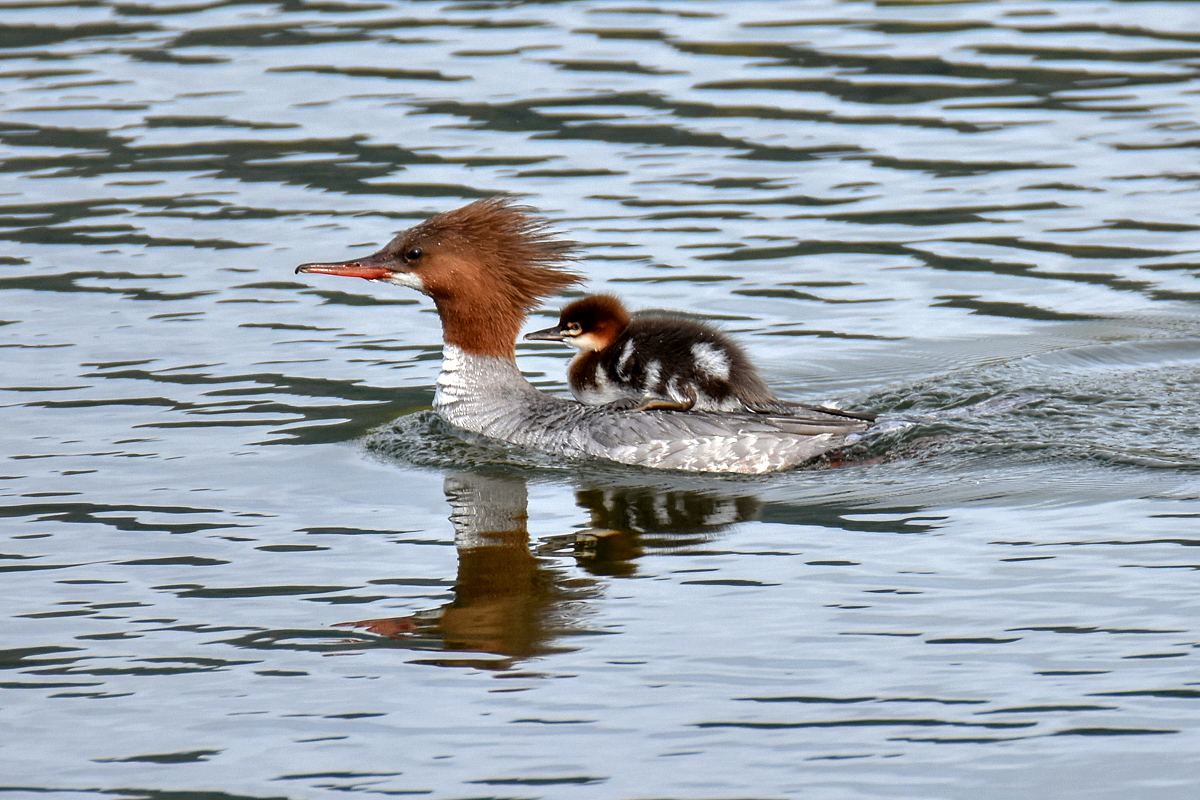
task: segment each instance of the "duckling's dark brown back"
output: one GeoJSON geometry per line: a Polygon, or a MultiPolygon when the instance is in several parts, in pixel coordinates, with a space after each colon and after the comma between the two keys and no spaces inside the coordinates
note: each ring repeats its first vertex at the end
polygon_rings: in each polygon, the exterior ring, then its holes
{"type": "Polygon", "coordinates": [[[738,410],[739,405],[751,409],[772,404],[775,398],[742,348],[713,326],[687,318],[664,316],[635,316],[618,339],[603,355],[605,365],[612,378],[640,388],[645,394],[676,398],[694,396],[697,408],[708,410],[738,410]]]}

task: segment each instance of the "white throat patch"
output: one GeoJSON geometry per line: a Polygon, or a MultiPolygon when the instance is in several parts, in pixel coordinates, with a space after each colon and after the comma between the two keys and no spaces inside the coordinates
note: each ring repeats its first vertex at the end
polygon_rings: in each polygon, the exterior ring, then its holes
{"type": "Polygon", "coordinates": [[[384,281],[392,284],[408,288],[414,289],[424,294],[429,294],[422,280],[414,272],[394,272],[384,281]]]}

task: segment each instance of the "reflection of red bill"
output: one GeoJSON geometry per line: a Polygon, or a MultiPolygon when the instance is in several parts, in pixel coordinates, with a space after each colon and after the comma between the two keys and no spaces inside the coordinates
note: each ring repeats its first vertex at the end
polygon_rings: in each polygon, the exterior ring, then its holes
{"type": "Polygon", "coordinates": [[[370,633],[395,638],[405,634],[414,632],[420,627],[416,617],[397,617],[366,620],[351,622],[336,623],[334,627],[344,627],[364,629],[370,633]]]}

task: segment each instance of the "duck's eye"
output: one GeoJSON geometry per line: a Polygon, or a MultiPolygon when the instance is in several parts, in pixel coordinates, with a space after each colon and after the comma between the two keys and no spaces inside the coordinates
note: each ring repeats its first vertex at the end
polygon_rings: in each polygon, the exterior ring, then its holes
{"type": "Polygon", "coordinates": [[[411,263],[420,260],[424,254],[423,250],[419,247],[412,247],[406,251],[404,255],[405,261],[411,263]]]}
{"type": "Polygon", "coordinates": [[[579,336],[582,332],[582,328],[579,322],[570,322],[566,327],[566,333],[573,336],[579,336]]]}

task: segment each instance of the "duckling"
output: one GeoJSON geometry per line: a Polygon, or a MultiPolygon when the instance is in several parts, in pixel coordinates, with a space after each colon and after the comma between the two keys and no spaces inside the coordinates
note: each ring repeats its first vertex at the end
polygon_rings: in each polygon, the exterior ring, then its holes
{"type": "Polygon", "coordinates": [[[640,410],[658,409],[682,411],[787,413],[789,407],[773,395],[742,348],[712,325],[681,317],[640,315],[631,317],[617,297],[596,294],[571,303],[562,310],[558,326],[527,334],[524,339],[562,341],[580,350],[569,364],[568,381],[572,395],[587,406],[615,403],[640,410]]]}

